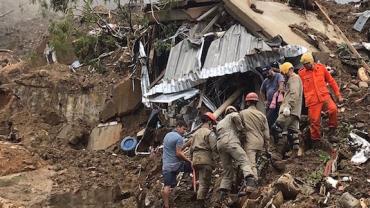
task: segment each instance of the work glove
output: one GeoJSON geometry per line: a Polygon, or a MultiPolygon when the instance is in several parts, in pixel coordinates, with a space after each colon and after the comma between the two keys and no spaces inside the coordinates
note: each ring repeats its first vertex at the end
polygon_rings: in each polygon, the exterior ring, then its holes
{"type": "Polygon", "coordinates": [[[283,110],[283,115],[286,116],[290,116],[290,112],[291,114],[290,109],[289,107],[285,107],[283,110]]]}

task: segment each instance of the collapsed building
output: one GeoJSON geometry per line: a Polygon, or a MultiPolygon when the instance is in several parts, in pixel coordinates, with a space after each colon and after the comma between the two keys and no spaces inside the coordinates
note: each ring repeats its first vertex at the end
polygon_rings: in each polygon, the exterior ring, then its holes
{"type": "MultiPolygon", "coordinates": [[[[211,111],[217,117],[221,116],[224,109],[230,104],[244,110],[245,105],[243,97],[249,92],[259,92],[259,88],[264,78],[261,73],[261,68],[268,66],[275,62],[282,62],[287,60],[295,64],[296,68],[300,67],[299,59],[302,54],[308,51],[317,52],[321,51],[328,52],[329,40],[336,45],[343,41],[334,31],[333,26],[324,24],[313,12],[306,12],[304,17],[300,14],[292,11],[290,7],[282,3],[257,1],[254,6],[263,9],[256,12],[249,4],[243,1],[214,1],[186,2],[163,4],[159,2],[149,2],[144,10],[149,19],[154,23],[159,22],[163,24],[177,24],[178,28],[174,35],[161,41],[170,43],[171,47],[169,54],[157,56],[158,51],[154,49],[154,43],[147,40],[145,45],[141,39],[137,40],[136,55],[141,67],[141,80],[142,102],[146,107],[154,109],[162,109],[162,113],[168,126],[174,126],[175,119],[184,119],[191,128],[191,133],[200,124],[197,118],[202,112],[211,111]],[[305,34],[301,29],[314,27],[321,36],[314,34],[305,34]]],[[[160,25],[153,24],[153,35],[160,25]]],[[[265,111],[262,100],[258,109],[265,111]]]]}

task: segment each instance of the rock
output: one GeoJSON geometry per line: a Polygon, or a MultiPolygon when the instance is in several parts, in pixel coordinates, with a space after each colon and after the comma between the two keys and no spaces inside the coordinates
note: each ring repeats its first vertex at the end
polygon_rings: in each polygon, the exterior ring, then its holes
{"type": "Polygon", "coordinates": [[[338,199],[337,204],[342,208],[361,208],[361,206],[360,201],[351,195],[350,193],[346,192],[338,199]]]}
{"type": "Polygon", "coordinates": [[[91,132],[88,144],[87,149],[92,150],[101,150],[105,149],[118,142],[121,138],[122,124],[118,123],[111,125],[110,124],[96,127],[91,132]]]}
{"type": "Polygon", "coordinates": [[[47,70],[43,69],[42,69],[38,71],[38,75],[41,77],[45,77],[49,76],[49,74],[47,70]]]}
{"type": "Polygon", "coordinates": [[[282,192],[283,195],[285,200],[290,200],[295,199],[298,194],[299,193],[300,193],[301,186],[296,182],[292,175],[288,174],[284,174],[278,179],[274,185],[274,187],[282,192]]]}
{"type": "Polygon", "coordinates": [[[148,206],[152,205],[155,200],[155,196],[150,192],[149,191],[145,197],[145,200],[144,201],[145,207],[150,207],[148,206]]]}
{"type": "Polygon", "coordinates": [[[360,129],[366,126],[366,124],[362,122],[357,122],[355,126],[357,126],[355,127],[360,129]]]}
{"type": "Polygon", "coordinates": [[[281,191],[279,191],[273,198],[272,204],[276,207],[280,207],[284,202],[284,198],[283,195],[281,191]]]}
{"type": "Polygon", "coordinates": [[[361,89],[356,85],[351,83],[350,85],[349,83],[349,87],[350,89],[355,91],[359,91],[361,89]]]}
{"type": "Polygon", "coordinates": [[[362,81],[360,82],[359,82],[358,86],[361,88],[368,88],[369,87],[367,82],[362,81]]]}
{"type": "Polygon", "coordinates": [[[368,82],[369,80],[369,76],[368,78],[367,72],[365,68],[362,67],[358,69],[358,74],[357,72],[358,77],[361,81],[368,82]]]}
{"type": "Polygon", "coordinates": [[[124,208],[125,207],[137,207],[137,203],[135,197],[131,197],[127,199],[123,199],[121,202],[124,208]]]}
{"type": "Polygon", "coordinates": [[[112,98],[105,105],[103,110],[100,114],[100,118],[102,121],[106,121],[111,118],[118,116],[127,114],[137,109],[141,103],[141,87],[139,81],[135,81],[134,86],[131,79],[125,79],[119,83],[115,86],[112,93],[112,98]]]}
{"type": "Polygon", "coordinates": [[[61,139],[65,141],[68,141],[69,144],[76,145],[85,139],[86,135],[88,135],[87,129],[86,129],[81,125],[66,123],[61,129],[57,136],[58,139],[61,139]]]}
{"type": "Polygon", "coordinates": [[[62,123],[66,120],[63,115],[57,112],[53,111],[52,111],[45,110],[41,112],[40,116],[43,120],[46,123],[50,125],[54,126],[58,125],[62,123]]]}

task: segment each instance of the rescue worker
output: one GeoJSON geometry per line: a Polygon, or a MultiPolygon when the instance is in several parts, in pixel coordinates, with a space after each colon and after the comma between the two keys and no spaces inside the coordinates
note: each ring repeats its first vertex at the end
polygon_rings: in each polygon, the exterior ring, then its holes
{"type": "Polygon", "coordinates": [[[216,122],[216,118],[210,111],[201,116],[202,125],[201,128],[196,131],[195,132],[192,137],[192,143],[190,148],[190,152],[193,164],[194,169],[198,176],[199,183],[199,187],[197,193],[197,199],[200,205],[204,207],[204,200],[205,200],[211,184],[212,170],[215,165],[215,161],[217,157],[217,138],[215,132],[212,131],[213,124],[217,123],[216,122]]]}
{"type": "Polygon", "coordinates": [[[240,112],[240,115],[244,125],[246,132],[246,142],[244,145],[244,149],[251,163],[251,167],[254,176],[258,176],[257,172],[256,161],[256,156],[259,151],[268,150],[269,139],[270,137],[268,124],[266,116],[260,111],[256,108],[259,98],[257,94],[253,92],[247,94],[245,100],[248,108],[240,112]]]}
{"type": "MultiPolygon", "coordinates": [[[[299,134],[300,132],[299,127],[299,123],[301,115],[303,95],[303,89],[302,82],[300,78],[294,71],[293,65],[289,62],[286,62],[280,66],[281,73],[285,76],[286,80],[286,88],[285,97],[280,108],[279,115],[273,129],[279,132],[287,132],[288,149],[299,150],[299,134]]],[[[286,150],[281,153],[285,154],[286,150]]]]}
{"type": "Polygon", "coordinates": [[[243,175],[246,188],[245,192],[250,192],[254,191],[257,186],[256,177],[253,172],[251,168],[251,164],[244,150],[241,145],[241,142],[239,138],[242,133],[243,137],[245,134],[243,125],[240,116],[235,107],[232,106],[228,106],[225,111],[225,118],[218,123],[216,127],[218,137],[217,143],[217,147],[222,165],[223,169],[223,177],[220,185],[221,201],[231,189],[233,181],[235,177],[235,172],[233,168],[233,163],[242,170],[243,175]]]}
{"type": "MultiPolygon", "coordinates": [[[[329,117],[329,135],[334,136],[338,123],[337,118],[337,107],[331,97],[328,89],[326,84],[329,84],[338,100],[340,104],[343,102],[343,98],[340,92],[340,90],[336,82],[323,64],[315,63],[313,57],[311,53],[307,53],[302,55],[301,60],[300,60],[304,67],[299,71],[299,75],[303,83],[303,87],[306,107],[308,107],[308,115],[310,122],[310,132],[312,141],[319,142],[321,138],[320,128],[321,114],[321,110],[327,110],[329,117]]],[[[335,141],[331,139],[334,137],[329,137],[329,141],[335,141]]]]}

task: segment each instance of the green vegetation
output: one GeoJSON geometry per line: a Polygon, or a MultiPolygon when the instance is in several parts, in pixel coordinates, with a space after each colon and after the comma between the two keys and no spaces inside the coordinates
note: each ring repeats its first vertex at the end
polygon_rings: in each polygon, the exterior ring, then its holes
{"type": "Polygon", "coordinates": [[[52,22],[49,27],[50,41],[49,40],[50,43],[54,48],[58,55],[59,54],[66,54],[73,53],[74,49],[72,45],[72,37],[76,31],[75,30],[73,24],[73,17],[70,13],[62,20],[58,22],[52,22]]]}
{"type": "Polygon", "coordinates": [[[330,159],[330,157],[328,153],[320,150],[319,156],[320,160],[323,164],[326,164],[330,159]]]}
{"type": "Polygon", "coordinates": [[[323,167],[318,168],[320,169],[315,170],[309,174],[307,178],[308,184],[314,187],[315,186],[322,180],[323,176],[323,167]]]}
{"type": "Polygon", "coordinates": [[[178,27],[176,24],[172,23],[173,24],[163,25],[161,23],[159,33],[157,37],[159,38],[154,41],[154,46],[159,56],[163,53],[169,52],[171,48],[171,39],[167,39],[164,38],[168,38],[174,35],[176,32],[178,28],[178,27]],[[164,39],[166,40],[161,40],[164,39]]]}

